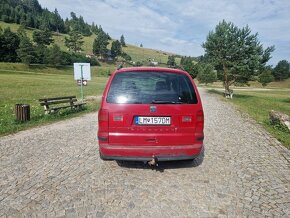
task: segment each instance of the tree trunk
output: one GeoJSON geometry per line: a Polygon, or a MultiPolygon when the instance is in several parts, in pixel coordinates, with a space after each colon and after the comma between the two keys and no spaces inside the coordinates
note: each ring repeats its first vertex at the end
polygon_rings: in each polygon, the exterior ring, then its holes
{"type": "Polygon", "coordinates": [[[224,82],[225,92],[230,92],[229,86],[228,75],[228,70],[224,62],[223,64],[224,78],[224,82]]]}
{"type": "Polygon", "coordinates": [[[229,80],[228,79],[228,70],[226,65],[224,64],[226,63],[223,63],[224,77],[224,85],[225,89],[224,96],[227,98],[231,98],[231,100],[233,96],[233,92],[234,91],[230,90],[230,86],[231,84],[229,80]]]}

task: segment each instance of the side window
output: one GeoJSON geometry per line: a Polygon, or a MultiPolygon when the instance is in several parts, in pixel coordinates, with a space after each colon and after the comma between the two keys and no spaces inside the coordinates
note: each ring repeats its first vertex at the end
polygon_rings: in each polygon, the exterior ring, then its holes
{"type": "Polygon", "coordinates": [[[183,77],[180,81],[181,92],[180,94],[183,101],[187,103],[197,103],[197,100],[196,95],[192,86],[192,85],[187,77],[183,77]]]}

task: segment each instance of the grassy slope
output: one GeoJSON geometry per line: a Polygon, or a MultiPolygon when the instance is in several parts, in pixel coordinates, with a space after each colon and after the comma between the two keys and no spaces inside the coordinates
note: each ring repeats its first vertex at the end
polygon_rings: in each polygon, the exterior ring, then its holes
{"type": "MultiPolygon", "coordinates": [[[[143,62],[141,61],[147,62],[149,58],[162,63],[167,63],[168,57],[172,53],[169,53],[152,49],[145,48],[141,48],[136,46],[127,44],[127,46],[122,49],[131,56],[133,61],[137,62],[138,61],[143,62]]],[[[92,36],[83,38],[84,42],[83,49],[85,54],[91,54],[92,50],[93,42],[96,36],[93,34],[92,36]]],[[[53,38],[56,44],[60,46],[62,50],[67,50],[67,49],[64,44],[66,34],[58,34],[54,33],[53,38]]],[[[16,32],[20,25],[16,24],[10,24],[0,21],[0,25],[3,29],[7,27],[10,27],[12,31],[16,32]]],[[[28,28],[30,29],[26,29],[28,36],[32,38],[32,34],[34,30],[35,29],[28,28]]],[[[180,58],[176,58],[176,62],[178,63],[180,62],[180,58]]],[[[110,41],[110,45],[107,47],[110,48],[111,43],[110,41]]]]}
{"type": "Polygon", "coordinates": [[[266,87],[262,87],[262,85],[260,83],[256,82],[251,82],[251,86],[263,88],[286,88],[290,89],[290,78],[287,79],[283,81],[276,81],[269,83],[266,87]]]}
{"type": "MultiPolygon", "coordinates": [[[[28,67],[22,64],[14,64],[0,63],[0,81],[1,79],[0,88],[1,92],[0,99],[0,135],[13,132],[49,122],[67,117],[71,117],[77,115],[77,114],[64,111],[61,115],[56,115],[44,116],[43,108],[39,105],[38,100],[39,98],[48,97],[55,97],[71,95],[76,95],[78,99],[80,95],[80,90],[73,78],[73,68],[69,67],[61,68],[57,69],[53,68],[36,66],[28,67]],[[15,122],[14,107],[18,103],[30,104],[31,108],[31,121],[27,123],[19,123],[15,122]]],[[[103,77],[97,76],[98,68],[94,68],[92,75],[92,79],[84,89],[84,96],[92,96],[101,95],[107,80],[107,77],[103,77]]],[[[87,111],[96,111],[98,106],[97,101],[89,102],[87,111]]]]}
{"type": "MultiPolygon", "coordinates": [[[[287,79],[283,81],[275,81],[268,84],[267,86],[263,87],[259,82],[255,81],[248,83],[250,84],[249,88],[248,86],[240,87],[236,87],[232,86],[231,88],[235,89],[234,90],[238,88],[238,89],[241,88],[241,89],[243,88],[247,89],[251,88],[255,88],[272,89],[283,89],[287,88],[290,89],[290,78],[287,79]]],[[[223,83],[220,81],[216,82],[212,83],[214,84],[208,84],[207,87],[218,88],[223,88],[223,83]]],[[[197,80],[196,82],[198,84],[199,84],[197,80]]]]}
{"type": "MultiPolygon", "coordinates": [[[[232,100],[227,100],[236,105],[243,111],[247,113],[259,123],[265,127],[270,133],[280,141],[290,150],[290,136],[289,132],[282,131],[279,129],[269,124],[268,114],[272,110],[279,111],[284,113],[290,115],[290,97],[288,89],[281,89],[277,90],[273,89],[268,91],[254,91],[236,90],[234,96],[232,100]]],[[[222,95],[222,91],[213,91],[217,93],[222,95]]]]}
{"type": "MultiPolygon", "coordinates": [[[[75,114],[65,113],[59,115],[43,116],[43,108],[39,106],[38,99],[45,97],[53,97],[71,95],[76,95],[79,99],[79,88],[73,79],[73,67],[52,68],[38,65],[32,66],[28,66],[18,63],[0,63],[0,92],[0,135],[18,131],[27,128],[67,117],[75,116],[75,114]],[[15,122],[14,107],[18,103],[31,104],[31,121],[27,123],[19,123],[15,122]]],[[[84,92],[85,96],[92,95],[92,96],[101,95],[107,80],[105,76],[117,67],[113,64],[107,64],[103,63],[101,67],[92,67],[92,81],[89,81],[89,85],[85,88],[84,92]]],[[[128,44],[123,50],[130,55],[134,61],[147,62],[149,58],[154,59],[159,62],[166,63],[169,55],[171,54],[151,49],[137,47],[128,44]]],[[[85,54],[91,54],[93,42],[96,36],[83,37],[84,42],[83,49],[85,54]]],[[[67,49],[64,44],[66,34],[59,34],[53,33],[54,42],[59,45],[63,51],[67,49]]],[[[12,31],[16,32],[20,25],[4,23],[0,21],[0,28],[10,27],[12,31]]],[[[88,110],[93,111],[97,109],[97,103],[88,104],[88,110]]],[[[30,28],[26,30],[28,36],[32,38],[33,29],[30,28]]]]}

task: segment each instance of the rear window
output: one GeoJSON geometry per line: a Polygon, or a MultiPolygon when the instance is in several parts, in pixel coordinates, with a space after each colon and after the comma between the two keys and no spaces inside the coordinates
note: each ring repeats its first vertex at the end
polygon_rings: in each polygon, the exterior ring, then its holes
{"type": "Polygon", "coordinates": [[[195,91],[193,86],[189,78],[184,74],[173,73],[165,72],[122,72],[115,75],[113,79],[106,99],[108,103],[127,104],[195,104],[197,103],[197,99],[195,91]]]}

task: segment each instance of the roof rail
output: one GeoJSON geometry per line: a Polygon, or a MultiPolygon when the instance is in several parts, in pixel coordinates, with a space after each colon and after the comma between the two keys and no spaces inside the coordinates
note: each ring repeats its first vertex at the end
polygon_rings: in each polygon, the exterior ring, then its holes
{"type": "Polygon", "coordinates": [[[179,65],[181,66],[177,66],[177,70],[178,69],[185,71],[186,70],[182,67],[184,66],[179,65]]]}
{"type": "Polygon", "coordinates": [[[179,69],[184,71],[186,70],[182,67],[184,66],[178,65],[180,66],[170,66],[170,68],[177,69],[179,69]]]}

